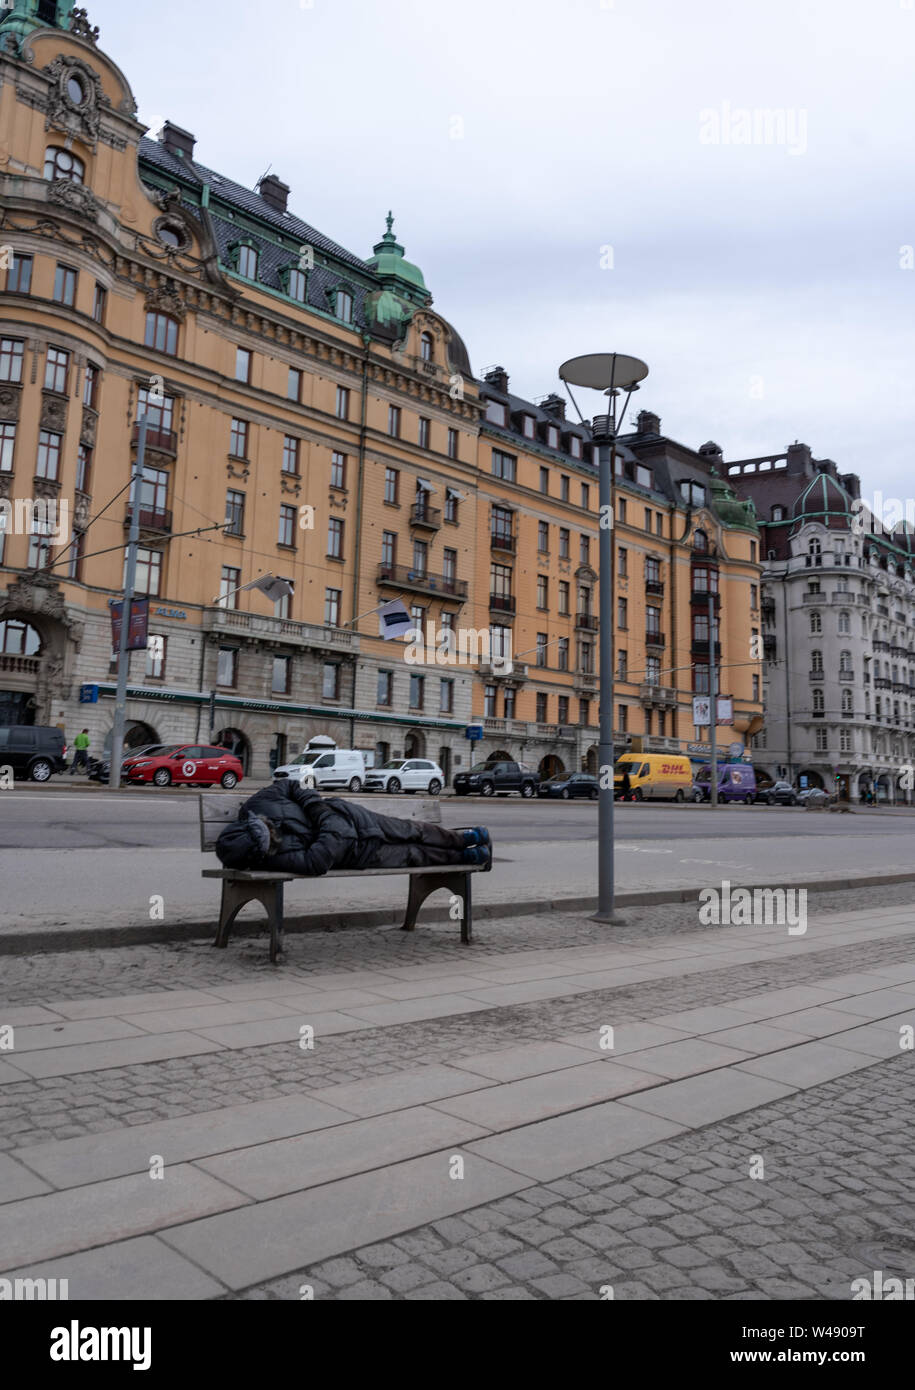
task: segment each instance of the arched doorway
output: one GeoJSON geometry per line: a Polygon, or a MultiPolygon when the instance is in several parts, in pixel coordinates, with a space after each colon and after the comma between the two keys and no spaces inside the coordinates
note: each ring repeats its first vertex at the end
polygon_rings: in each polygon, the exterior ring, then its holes
{"type": "Polygon", "coordinates": [[[11,617],[0,622],[0,725],[34,724],[37,704],[34,694],[36,689],[43,643],[40,633],[24,618],[11,617]]]}
{"type": "Polygon", "coordinates": [[[437,760],[444,774],[444,782],[446,786],[450,784],[452,770],[451,761],[451,751],[450,747],[441,747],[438,756],[437,760]]]}
{"type": "Polygon", "coordinates": [[[815,788],[824,789],[824,783],[822,775],[815,769],[807,767],[801,769],[798,776],[798,785],[800,789],[808,788],[815,788]]]}
{"type": "Polygon", "coordinates": [[[597,745],[592,744],[587,751],[582,763],[582,771],[593,776],[598,776],[598,750],[597,745]]]}
{"type": "Polygon", "coordinates": [[[404,758],[408,759],[420,757],[425,757],[425,737],[423,733],[414,729],[410,729],[405,737],[404,746],[404,758]]]}
{"type": "Polygon", "coordinates": [[[546,780],[554,776],[559,775],[565,771],[565,768],[561,758],[554,754],[544,755],[537,770],[541,780],[546,780]]]}
{"type": "MultiPolygon", "coordinates": [[[[150,725],[142,721],[126,720],[123,747],[124,753],[146,746],[162,742],[156,730],[150,725]]],[[[104,735],[103,746],[104,754],[110,757],[113,733],[113,729],[109,729],[104,735]]]]}
{"type": "Polygon", "coordinates": [[[490,762],[513,761],[513,757],[510,752],[503,750],[497,750],[487,754],[486,762],[490,762]]]}
{"type": "Polygon", "coordinates": [[[213,740],[213,744],[226,748],[237,756],[242,764],[244,775],[248,776],[251,756],[251,748],[249,740],[240,730],[233,728],[227,728],[218,732],[213,740]]]}

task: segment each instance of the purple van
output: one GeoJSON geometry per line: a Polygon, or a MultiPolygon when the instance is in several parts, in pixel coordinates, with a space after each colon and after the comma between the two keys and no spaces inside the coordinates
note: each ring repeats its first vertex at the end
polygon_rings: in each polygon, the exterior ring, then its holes
{"type": "MultiPolygon", "coordinates": [[[[718,802],[741,802],[752,804],[756,798],[756,786],[754,769],[751,765],[742,763],[718,764],[718,802]]],[[[696,783],[703,788],[706,801],[710,800],[710,788],[711,764],[704,764],[696,773],[696,783]]]]}

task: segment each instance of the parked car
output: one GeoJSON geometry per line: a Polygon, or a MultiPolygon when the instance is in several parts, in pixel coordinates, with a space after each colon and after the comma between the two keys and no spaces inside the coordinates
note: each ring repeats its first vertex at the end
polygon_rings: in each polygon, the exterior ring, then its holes
{"type": "Polygon", "coordinates": [[[122,774],[129,783],[151,783],[162,788],[173,784],[195,786],[220,784],[227,790],[235,787],[243,778],[242,764],[236,756],[223,747],[195,745],[174,745],[165,747],[149,756],[130,757],[122,765],[122,774]]]}
{"type": "Polygon", "coordinates": [[[308,749],[291,762],[277,767],[273,774],[275,779],[292,778],[302,785],[320,788],[345,788],[354,793],[361,790],[366,780],[366,769],[365,756],[360,750],[330,749],[308,749]]]}
{"type": "Polygon", "coordinates": [[[53,774],[65,771],[67,766],[66,756],[67,750],[63,732],[56,727],[31,725],[0,726],[0,767],[11,767],[14,777],[24,777],[40,783],[46,782],[53,774]]]}
{"type": "Polygon", "coordinates": [[[702,803],[705,799],[705,789],[697,782],[693,780],[688,800],[689,799],[694,803],[702,803]]]}
{"type": "Polygon", "coordinates": [[[486,796],[516,792],[528,799],[536,793],[539,777],[529,766],[512,761],[495,761],[474,764],[467,772],[458,773],[454,779],[454,791],[457,796],[477,793],[486,796]]]}
{"type": "MultiPolygon", "coordinates": [[[[740,802],[750,805],[756,800],[756,785],[754,768],[750,765],[743,763],[724,764],[719,763],[717,768],[718,774],[718,801],[723,803],[740,802]]],[[[703,789],[704,799],[709,802],[711,787],[711,764],[704,764],[696,773],[696,781],[703,789]]]]}
{"type": "Polygon", "coordinates": [[[597,778],[589,774],[565,772],[540,782],[537,789],[538,797],[557,797],[567,800],[577,797],[595,800],[599,798],[599,783],[597,778]]]}
{"type": "Polygon", "coordinates": [[[821,788],[814,787],[805,789],[798,793],[797,799],[800,804],[805,807],[809,805],[818,806],[822,806],[828,804],[831,798],[827,792],[821,788]]]}
{"type": "Polygon", "coordinates": [[[691,791],[693,783],[691,763],[687,757],[669,754],[636,754],[622,756],[615,765],[614,792],[617,799],[623,797],[623,776],[629,775],[629,799],[636,801],[648,799],[672,799],[682,803],[691,791]]]}
{"type": "MultiPolygon", "coordinates": [[[[126,762],[133,760],[150,757],[174,747],[176,745],[150,744],[131,749],[124,749],[121,766],[123,779],[126,762]]],[[[110,774],[110,754],[104,754],[102,758],[94,758],[90,756],[88,762],[88,779],[107,782],[110,774]]]]}
{"type": "Polygon", "coordinates": [[[776,804],[794,806],[798,805],[798,795],[791,783],[783,780],[779,780],[758,797],[771,806],[776,804]]]}
{"type": "Polygon", "coordinates": [[[395,759],[367,771],[365,785],[367,791],[383,791],[394,794],[404,791],[423,791],[437,796],[444,785],[444,773],[437,763],[424,759],[395,759]]]}

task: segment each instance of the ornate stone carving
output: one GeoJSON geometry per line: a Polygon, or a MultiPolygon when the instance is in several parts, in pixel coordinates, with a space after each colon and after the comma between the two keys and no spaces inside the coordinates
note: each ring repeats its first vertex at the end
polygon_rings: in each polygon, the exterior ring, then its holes
{"type": "Polygon", "coordinates": [[[84,406],[83,413],[82,424],[80,434],[80,442],[87,447],[94,448],[96,439],[97,419],[96,412],[90,408],[84,406]]]}
{"type": "Polygon", "coordinates": [[[10,585],[4,594],[0,595],[0,618],[17,613],[41,615],[68,625],[65,601],[56,578],[39,572],[34,572],[10,585]]]}
{"type": "Polygon", "coordinates": [[[68,403],[66,398],[49,393],[43,392],[40,420],[40,428],[60,433],[64,432],[66,428],[68,403]]]}
{"type": "Polygon", "coordinates": [[[340,497],[332,492],[329,496],[329,504],[330,508],[346,511],[348,498],[344,495],[340,497]]]}
{"type": "Polygon", "coordinates": [[[21,388],[13,385],[1,385],[0,390],[0,419],[8,422],[18,420],[20,415],[21,395],[21,388]]]}
{"type": "Polygon", "coordinates": [[[230,477],[237,478],[248,479],[250,472],[249,466],[245,465],[239,468],[230,460],[227,464],[227,472],[230,477]]]}
{"type": "Polygon", "coordinates": [[[61,489],[61,484],[59,481],[46,478],[35,477],[33,480],[33,491],[36,498],[51,499],[56,499],[61,489]]]}
{"type": "Polygon", "coordinates": [[[47,185],[47,200],[91,219],[97,221],[100,205],[98,200],[89,188],[66,179],[57,179],[47,185]]]}
{"type": "Polygon", "coordinates": [[[91,496],[78,490],[74,494],[73,524],[76,528],[81,530],[85,528],[89,520],[91,503],[91,496]]]}
{"type": "Polygon", "coordinates": [[[302,489],[301,483],[297,478],[281,475],[281,491],[298,497],[301,493],[302,489]]]}
{"type": "Polygon", "coordinates": [[[77,37],[84,38],[97,47],[100,32],[98,26],[90,26],[86,9],[79,6],[73,10],[70,22],[70,32],[77,37]]]}
{"type": "Polygon", "coordinates": [[[48,93],[46,124],[46,130],[53,128],[69,134],[79,135],[96,148],[99,136],[102,108],[111,105],[104,93],[99,76],[87,63],[71,55],[60,54],[43,70],[54,82],[48,93]],[[82,89],[82,100],[76,101],[71,95],[69,85],[72,79],[76,79],[82,89]]]}
{"type": "Polygon", "coordinates": [[[12,488],[12,474],[8,473],[0,473],[0,498],[6,498],[10,497],[12,488]]]}
{"type": "Polygon", "coordinates": [[[163,285],[150,290],[146,296],[145,306],[147,312],[161,312],[182,321],[186,318],[187,310],[184,300],[174,286],[163,285]]]}

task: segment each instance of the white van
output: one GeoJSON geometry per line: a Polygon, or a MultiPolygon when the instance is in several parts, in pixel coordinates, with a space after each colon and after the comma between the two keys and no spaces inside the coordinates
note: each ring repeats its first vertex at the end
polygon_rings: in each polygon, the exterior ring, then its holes
{"type": "Polygon", "coordinates": [[[297,780],[302,785],[324,788],[345,788],[352,792],[359,792],[364,786],[366,774],[365,758],[363,753],[357,750],[309,748],[290,763],[277,767],[274,772],[274,779],[289,778],[297,780]]]}

